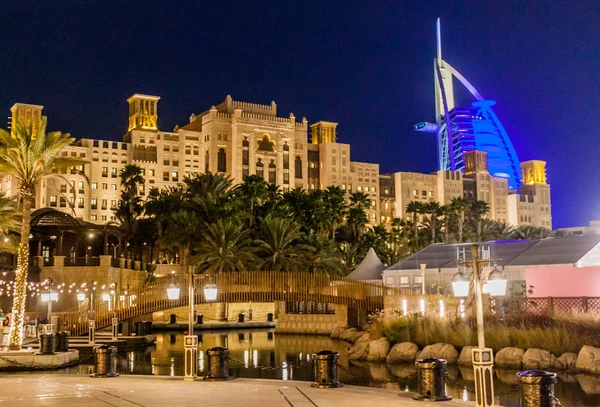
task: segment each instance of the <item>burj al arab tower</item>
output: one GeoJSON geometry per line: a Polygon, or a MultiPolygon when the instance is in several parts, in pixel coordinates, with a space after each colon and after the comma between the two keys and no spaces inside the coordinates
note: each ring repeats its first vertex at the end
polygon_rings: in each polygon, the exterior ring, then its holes
{"type": "Polygon", "coordinates": [[[436,133],[439,163],[439,170],[465,171],[464,153],[473,150],[486,151],[487,155],[489,173],[497,177],[503,177],[508,179],[508,184],[511,189],[517,189],[521,184],[521,170],[519,160],[512,144],[504,128],[491,107],[497,103],[492,100],[484,99],[471,83],[453,67],[449,63],[442,59],[440,24],[439,18],[437,22],[437,56],[434,60],[434,76],[436,123],[421,122],[415,125],[414,130],[419,131],[436,133]],[[454,77],[467,88],[475,100],[469,106],[456,106],[454,98],[454,77]]]}

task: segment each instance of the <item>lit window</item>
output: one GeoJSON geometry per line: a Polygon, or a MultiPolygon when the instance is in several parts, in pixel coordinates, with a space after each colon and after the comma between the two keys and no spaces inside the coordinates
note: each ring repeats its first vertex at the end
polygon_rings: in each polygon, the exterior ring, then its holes
{"type": "Polygon", "coordinates": [[[367,185],[365,188],[365,192],[369,192],[370,189],[367,185]]]}
{"type": "Polygon", "coordinates": [[[413,196],[417,196],[418,193],[416,189],[414,189],[413,188],[412,193],[413,196]]]}
{"type": "Polygon", "coordinates": [[[91,184],[91,188],[93,189],[97,189],[98,187],[98,183],[96,182],[92,182],[91,184]]]}
{"type": "Polygon", "coordinates": [[[50,198],[50,206],[57,206],[57,196],[53,195],[51,195],[50,198]]]}
{"type": "Polygon", "coordinates": [[[117,189],[117,185],[115,184],[111,184],[111,190],[116,191],[117,189]]]}
{"type": "Polygon", "coordinates": [[[92,221],[96,221],[97,219],[97,215],[91,215],[90,218],[92,221]]]}
{"type": "Polygon", "coordinates": [[[362,186],[358,186],[357,189],[357,191],[360,191],[358,192],[362,191],[362,186]]]}
{"type": "Polygon", "coordinates": [[[149,172],[149,176],[154,176],[155,174],[155,170],[153,169],[149,169],[148,172],[149,172]]]}

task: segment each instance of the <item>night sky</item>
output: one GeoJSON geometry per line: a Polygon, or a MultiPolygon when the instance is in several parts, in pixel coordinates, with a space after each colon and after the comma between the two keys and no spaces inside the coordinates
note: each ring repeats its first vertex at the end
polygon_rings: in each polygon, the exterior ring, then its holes
{"type": "Polygon", "coordinates": [[[487,98],[498,101],[495,111],[506,128],[521,160],[540,159],[548,161],[548,179],[552,186],[554,227],[582,225],[593,219],[600,219],[600,141],[599,137],[600,91],[600,2],[596,1],[409,1],[372,2],[324,1],[153,1],[3,1],[0,11],[0,109],[7,117],[14,102],[44,104],[50,130],[66,131],[77,137],[120,140],[127,127],[127,98],[135,92],[162,96],[159,105],[159,128],[168,131],[187,122],[191,113],[199,113],[231,94],[234,99],[266,104],[275,99],[280,116],[307,117],[310,123],[322,120],[339,122],[339,141],[352,144],[352,160],[380,163],[382,172],[406,171],[435,172],[437,162],[434,135],[412,132],[412,125],[420,121],[434,121],[433,62],[435,51],[435,18],[442,18],[443,57],[458,70],[487,98]]]}

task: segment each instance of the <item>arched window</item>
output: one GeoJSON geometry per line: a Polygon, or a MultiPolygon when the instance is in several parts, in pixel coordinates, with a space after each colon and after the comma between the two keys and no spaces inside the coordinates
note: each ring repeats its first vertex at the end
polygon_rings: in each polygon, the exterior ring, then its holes
{"type": "Polygon", "coordinates": [[[205,155],[205,172],[209,172],[209,161],[210,155],[209,157],[209,152],[210,151],[206,150],[205,155]]]}
{"type": "Polygon", "coordinates": [[[249,146],[249,142],[247,137],[244,137],[244,139],[242,143],[242,146],[248,148],[249,146]]]}
{"type": "Polygon", "coordinates": [[[217,171],[220,172],[226,172],[226,154],[224,149],[220,148],[218,151],[218,166],[217,171]]]}
{"type": "Polygon", "coordinates": [[[286,141],[283,147],[283,169],[285,170],[289,170],[289,146],[286,141]]]}
{"type": "Polygon", "coordinates": [[[302,177],[302,160],[300,156],[296,156],[295,161],[295,178],[301,179],[302,177]]]}
{"type": "Polygon", "coordinates": [[[256,175],[257,175],[264,178],[264,165],[262,161],[263,160],[259,158],[256,164],[256,175]]]}
{"type": "Polygon", "coordinates": [[[283,151],[285,152],[289,152],[289,146],[287,142],[286,142],[283,147],[283,151]]]}
{"type": "Polygon", "coordinates": [[[276,183],[276,165],[274,162],[274,160],[271,160],[269,164],[269,168],[268,181],[269,183],[274,184],[276,183]]]}
{"type": "Polygon", "coordinates": [[[242,144],[243,144],[242,155],[242,165],[246,165],[245,166],[249,165],[249,143],[247,137],[245,137],[242,144]]]}

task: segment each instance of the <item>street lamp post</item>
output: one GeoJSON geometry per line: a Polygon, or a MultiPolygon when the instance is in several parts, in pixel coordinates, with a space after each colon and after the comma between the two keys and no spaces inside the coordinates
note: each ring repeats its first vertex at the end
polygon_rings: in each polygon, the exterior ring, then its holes
{"type": "MultiPolygon", "coordinates": [[[[92,280],[89,289],[90,291],[88,324],[89,322],[88,340],[89,344],[95,344],[95,300],[94,295],[96,282],[92,280]]],[[[85,291],[77,293],[77,298],[79,302],[85,301],[86,296],[85,291]]]]}
{"type": "MultiPolygon", "coordinates": [[[[196,379],[197,375],[197,356],[198,338],[194,333],[194,314],[195,302],[194,298],[195,292],[195,281],[193,269],[190,269],[188,284],[189,308],[188,335],[184,335],[184,380],[192,381],[196,379]]],[[[204,287],[204,295],[206,301],[212,301],[216,300],[217,292],[217,286],[211,282],[204,287]]],[[[180,287],[173,281],[167,288],[167,298],[172,301],[178,300],[180,295],[180,287]]]]}
{"type": "Polygon", "coordinates": [[[117,285],[118,284],[114,283],[112,285],[113,287],[111,291],[112,299],[113,312],[112,325],[112,336],[111,340],[113,341],[117,341],[118,339],[118,324],[119,326],[117,315],[117,300],[116,302],[117,297],[116,295],[117,289],[117,285]]]}
{"type": "MultiPolygon", "coordinates": [[[[472,259],[470,262],[464,261],[465,264],[471,264],[473,271],[473,281],[475,296],[475,300],[477,327],[478,346],[472,350],[472,357],[475,377],[476,407],[490,407],[494,406],[493,370],[493,349],[485,347],[484,322],[483,307],[481,265],[483,264],[488,265],[492,259],[479,259],[479,246],[474,244],[471,248],[471,255],[472,259]]],[[[499,270],[495,269],[488,277],[488,283],[486,287],[491,295],[504,295],[506,291],[506,276],[502,274],[499,270]]],[[[452,282],[453,290],[456,297],[466,297],[469,293],[469,279],[459,270],[453,277],[452,282]]]]}
{"type": "Polygon", "coordinates": [[[56,330],[51,320],[52,307],[52,303],[58,301],[58,292],[52,288],[53,282],[51,278],[48,283],[46,292],[42,293],[41,298],[42,302],[47,302],[47,323],[45,327],[45,332],[49,333],[50,332],[55,332],[56,330]]]}

